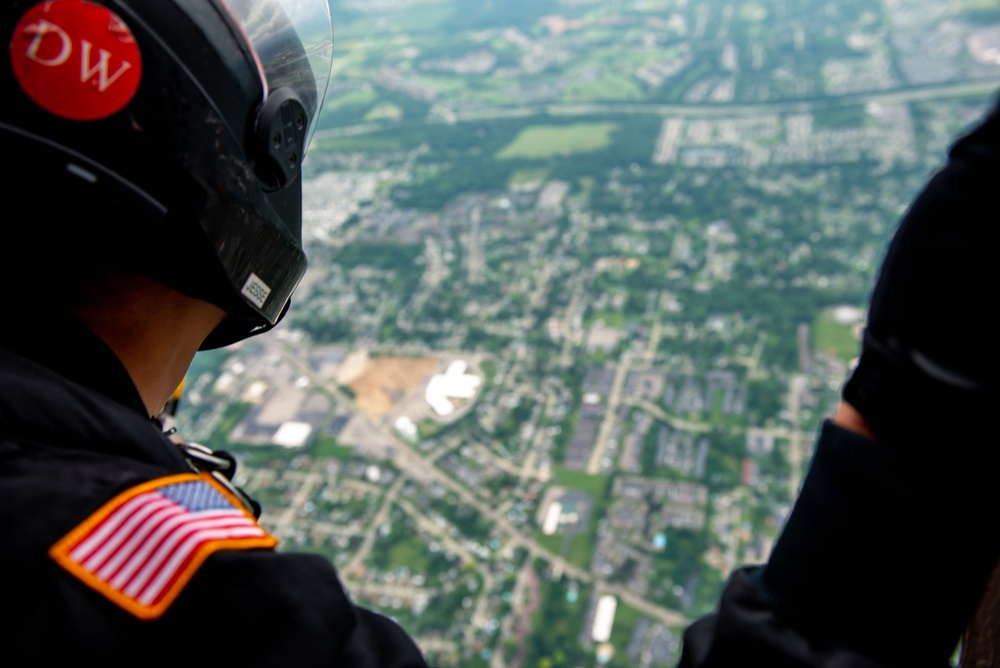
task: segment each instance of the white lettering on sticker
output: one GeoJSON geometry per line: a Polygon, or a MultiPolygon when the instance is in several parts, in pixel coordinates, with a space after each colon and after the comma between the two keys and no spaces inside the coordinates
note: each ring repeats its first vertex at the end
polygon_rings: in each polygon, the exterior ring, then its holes
{"type": "Polygon", "coordinates": [[[56,67],[66,63],[72,52],[72,42],[70,36],[60,27],[45,20],[40,21],[26,28],[26,33],[34,35],[25,54],[28,58],[45,66],[56,67]],[[43,58],[39,56],[38,51],[46,35],[54,33],[61,41],[61,51],[55,58],[43,58]]]}
{"type": "Polygon", "coordinates": [[[115,73],[109,77],[109,66],[111,54],[103,49],[98,49],[99,59],[97,65],[91,65],[91,58],[92,44],[85,40],[81,40],[82,47],[81,70],[81,84],[98,75],[98,90],[103,93],[112,84],[125,72],[131,68],[131,63],[124,61],[115,73]]]}

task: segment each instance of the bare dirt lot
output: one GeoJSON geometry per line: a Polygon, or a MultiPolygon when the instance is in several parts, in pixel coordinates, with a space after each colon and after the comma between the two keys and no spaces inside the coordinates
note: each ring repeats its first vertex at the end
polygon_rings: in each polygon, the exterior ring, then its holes
{"type": "Polygon", "coordinates": [[[383,417],[391,411],[394,404],[427,380],[437,367],[438,361],[433,358],[414,358],[385,356],[369,358],[362,374],[348,386],[354,392],[356,405],[370,417],[374,418],[383,417]]]}

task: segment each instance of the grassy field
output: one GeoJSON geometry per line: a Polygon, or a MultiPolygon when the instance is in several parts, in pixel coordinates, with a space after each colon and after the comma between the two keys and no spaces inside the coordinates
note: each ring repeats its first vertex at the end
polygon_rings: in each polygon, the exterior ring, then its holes
{"type": "Polygon", "coordinates": [[[564,537],[560,535],[554,535],[550,536],[543,534],[540,530],[535,533],[535,541],[544,548],[549,550],[555,554],[560,555],[564,539],[564,537]]]}
{"type": "Polygon", "coordinates": [[[497,159],[506,160],[519,158],[528,159],[541,159],[597,151],[610,145],[611,135],[620,126],[615,123],[597,123],[595,124],[578,124],[563,126],[533,126],[523,129],[516,139],[497,154],[497,159]]]}
{"type": "Polygon", "coordinates": [[[565,556],[567,560],[581,568],[588,568],[597,545],[596,526],[597,522],[592,520],[590,528],[571,538],[565,556]]]}
{"type": "Polygon", "coordinates": [[[349,461],[354,458],[354,448],[350,446],[340,445],[334,437],[324,437],[316,440],[312,447],[312,454],[317,457],[326,457],[349,461]]]}
{"type": "Polygon", "coordinates": [[[602,320],[604,327],[622,329],[627,323],[627,319],[625,313],[618,311],[594,311],[589,315],[588,324],[592,325],[602,320]]]}
{"type": "Polygon", "coordinates": [[[621,101],[639,100],[643,98],[643,92],[639,85],[631,79],[620,76],[606,76],[595,80],[571,85],[562,99],[567,102],[621,101]]]}
{"type": "Polygon", "coordinates": [[[403,537],[397,537],[389,543],[387,558],[387,570],[393,570],[400,568],[406,568],[415,573],[422,573],[428,571],[430,564],[430,559],[424,542],[418,535],[410,534],[403,537]]]}
{"type": "Polygon", "coordinates": [[[831,352],[837,357],[847,362],[856,357],[859,351],[859,344],[850,327],[837,323],[829,311],[825,311],[816,319],[813,329],[813,346],[815,350],[831,352]]]}
{"type": "Polygon", "coordinates": [[[605,498],[608,488],[610,475],[606,474],[591,475],[581,471],[573,471],[560,467],[556,467],[555,483],[567,489],[585,492],[591,496],[596,506],[605,498]]]}
{"type": "Polygon", "coordinates": [[[571,563],[583,569],[588,567],[596,545],[596,523],[593,522],[581,532],[571,536],[567,536],[560,533],[550,536],[546,535],[540,530],[536,531],[534,538],[539,545],[557,555],[565,558],[571,563]]]}
{"type": "Polygon", "coordinates": [[[536,184],[545,183],[551,170],[544,168],[515,170],[508,181],[508,186],[513,188],[519,186],[529,184],[536,184]]]}
{"type": "Polygon", "coordinates": [[[332,153],[348,151],[373,151],[371,152],[405,150],[410,147],[397,137],[382,133],[367,134],[329,139],[319,139],[314,143],[313,152],[318,153],[332,153]]]}
{"type": "Polygon", "coordinates": [[[639,611],[624,603],[619,600],[616,610],[615,618],[610,642],[614,648],[615,655],[611,665],[626,666],[629,662],[625,652],[633,630],[640,616],[639,611]]]}
{"type": "Polygon", "coordinates": [[[392,121],[397,122],[403,119],[404,115],[404,110],[398,105],[388,103],[380,104],[374,107],[365,115],[364,119],[366,122],[387,121],[392,121]]]}
{"type": "Polygon", "coordinates": [[[588,567],[597,543],[597,531],[600,520],[605,514],[607,506],[607,496],[611,476],[607,474],[590,475],[584,472],[572,471],[557,466],[555,478],[556,484],[569,490],[581,491],[589,495],[592,500],[592,507],[587,527],[577,534],[571,537],[565,551],[565,557],[572,563],[582,568],[588,567]]]}

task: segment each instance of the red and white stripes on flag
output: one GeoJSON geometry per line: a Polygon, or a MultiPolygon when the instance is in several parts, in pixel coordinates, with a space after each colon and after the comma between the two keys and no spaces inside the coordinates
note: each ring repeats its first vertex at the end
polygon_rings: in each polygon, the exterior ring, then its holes
{"type": "Polygon", "coordinates": [[[268,534],[231,494],[208,475],[184,474],[150,481],[119,494],[56,544],[49,553],[65,569],[124,609],[143,619],[154,619],[163,614],[207,557],[220,549],[274,548],[278,541],[268,534]]]}

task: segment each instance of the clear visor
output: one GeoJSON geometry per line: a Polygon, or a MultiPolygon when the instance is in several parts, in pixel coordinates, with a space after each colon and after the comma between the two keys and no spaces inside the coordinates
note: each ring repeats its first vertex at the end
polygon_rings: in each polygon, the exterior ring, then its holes
{"type": "Polygon", "coordinates": [[[328,0],[219,0],[243,31],[247,43],[253,51],[265,90],[265,97],[273,90],[283,87],[292,88],[304,105],[310,117],[306,145],[310,142],[324,101],[331,71],[333,52],[333,32],[328,0]]]}

